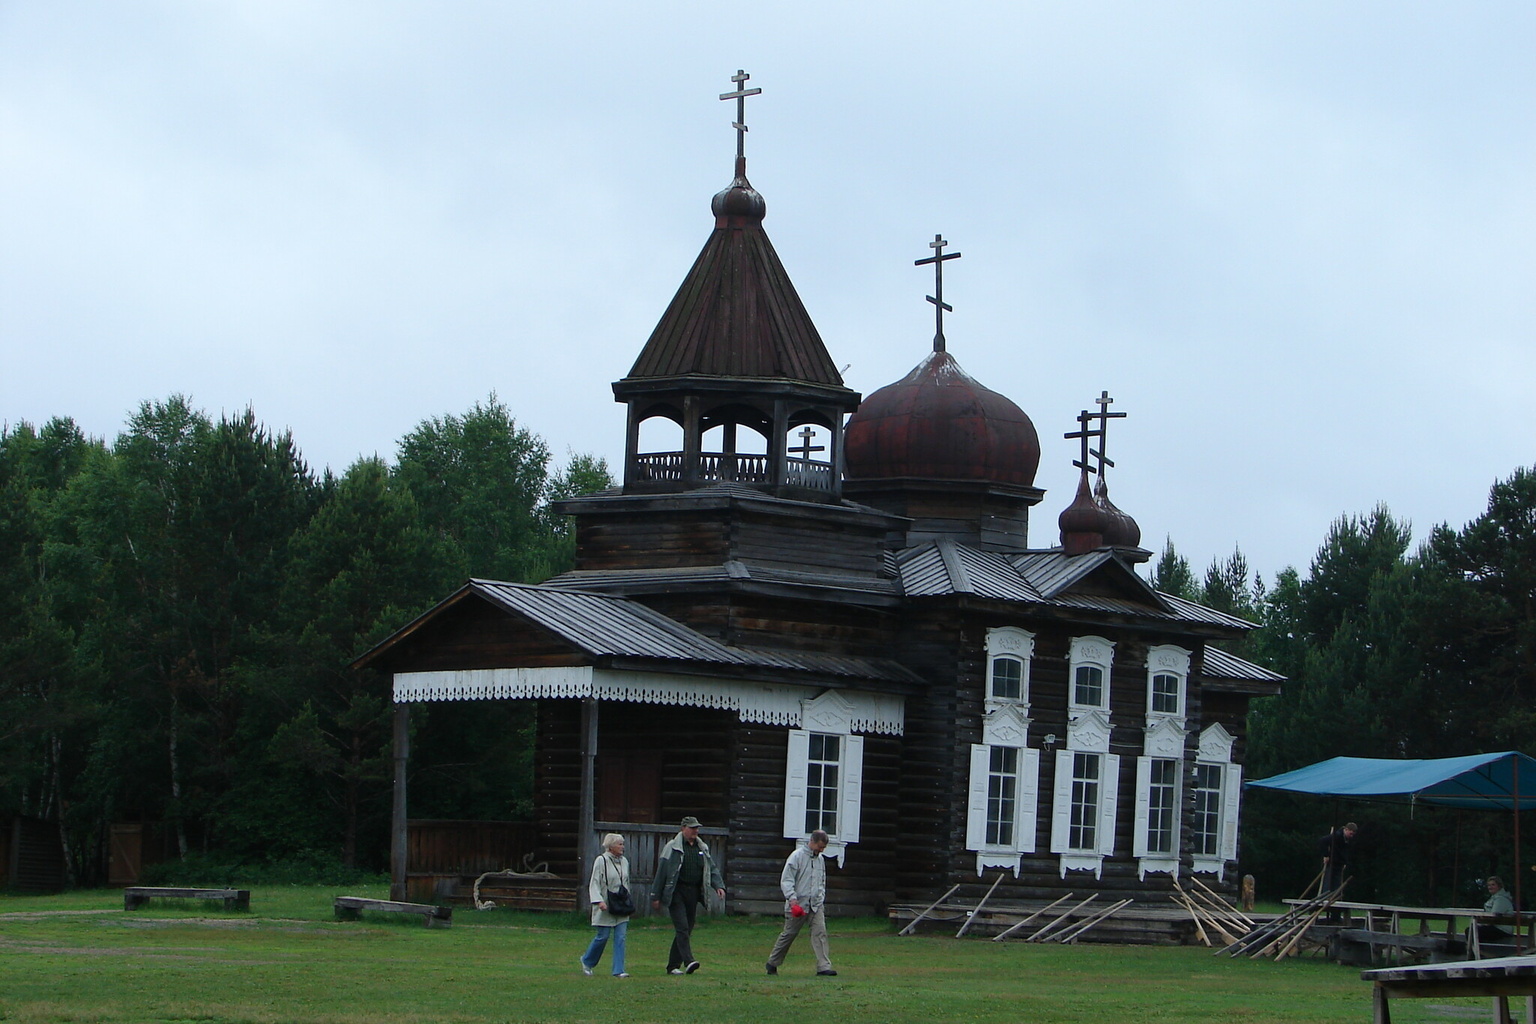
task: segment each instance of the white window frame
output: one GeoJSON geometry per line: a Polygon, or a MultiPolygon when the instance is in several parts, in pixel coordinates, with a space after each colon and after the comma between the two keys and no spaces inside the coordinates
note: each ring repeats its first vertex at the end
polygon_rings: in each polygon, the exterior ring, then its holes
{"type": "Polygon", "coordinates": [[[1012,870],[1016,878],[1020,872],[1022,855],[1035,852],[1038,821],[1039,750],[1027,747],[1029,721],[1020,707],[1003,707],[988,714],[983,726],[983,742],[971,745],[970,773],[967,812],[967,849],[977,852],[977,875],[992,867],[1012,870]],[[996,748],[1013,748],[1019,751],[1015,790],[1015,828],[1012,842],[1007,844],[987,843],[992,751],[996,748]]]}
{"type": "Polygon", "coordinates": [[[1103,859],[1114,854],[1121,756],[1097,750],[1065,749],[1056,751],[1055,761],[1056,774],[1052,817],[1051,852],[1059,855],[1061,877],[1065,877],[1068,870],[1092,870],[1097,878],[1101,878],[1103,859]],[[1074,758],[1079,755],[1099,758],[1098,801],[1093,847],[1074,847],[1070,846],[1074,775],[1074,758]]]}
{"type": "Polygon", "coordinates": [[[1020,706],[1027,712],[1030,702],[1030,679],[1035,640],[1035,634],[1018,627],[1006,626],[989,628],[986,635],[986,677],[985,704],[989,710],[1012,705],[1020,706]],[[1018,698],[1000,697],[994,694],[994,675],[996,661],[1001,658],[1005,658],[1018,662],[1021,667],[1020,692],[1018,698]]]}
{"type": "Polygon", "coordinates": [[[1218,722],[1208,726],[1201,732],[1196,763],[1217,767],[1220,772],[1220,781],[1218,835],[1218,851],[1216,855],[1195,854],[1192,859],[1192,870],[1201,873],[1213,873],[1224,881],[1227,865],[1237,859],[1243,768],[1232,761],[1232,750],[1235,738],[1218,722]]]}
{"type": "Polygon", "coordinates": [[[788,730],[783,825],[783,837],[800,840],[805,838],[811,738],[812,734],[839,736],[839,806],[837,812],[837,832],[831,833],[826,853],[842,864],[847,845],[859,843],[864,737],[851,732],[853,705],[835,691],[829,691],[814,699],[802,702],[801,728],[788,730]]]}
{"type": "Polygon", "coordinates": [[[1179,870],[1183,785],[1183,767],[1186,762],[1180,757],[1140,756],[1137,760],[1136,801],[1134,828],[1133,854],[1138,860],[1138,877],[1143,880],[1149,871],[1165,872],[1177,877],[1179,870]],[[1168,765],[1172,776],[1170,839],[1169,850],[1153,850],[1151,842],[1153,771],[1156,764],[1168,765]]]}
{"type": "Polygon", "coordinates": [[[1100,636],[1083,636],[1071,638],[1069,650],[1068,693],[1070,714],[1091,710],[1107,714],[1111,705],[1111,680],[1115,643],[1100,636]],[[1088,703],[1078,701],[1078,669],[1088,667],[1099,668],[1102,680],[1100,703],[1088,703]]]}
{"type": "Polygon", "coordinates": [[[1192,652],[1174,645],[1159,645],[1149,648],[1147,658],[1146,715],[1149,727],[1154,720],[1166,718],[1182,722],[1187,715],[1188,682],[1192,652]],[[1174,676],[1177,680],[1176,699],[1177,707],[1171,711],[1154,710],[1154,681],[1159,676],[1174,676]]]}

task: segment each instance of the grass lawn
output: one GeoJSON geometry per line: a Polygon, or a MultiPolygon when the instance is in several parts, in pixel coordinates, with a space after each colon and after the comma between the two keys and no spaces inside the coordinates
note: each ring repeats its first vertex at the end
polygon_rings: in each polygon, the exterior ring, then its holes
{"type": "MultiPolygon", "coordinates": [[[[126,914],[118,890],[95,890],[48,897],[0,896],[0,1022],[345,1022],[351,1024],[526,1022],[626,1024],[694,1019],[709,1022],[1005,1021],[1014,1024],[1165,1022],[1369,1022],[1370,989],[1355,970],[1315,960],[1276,962],[1217,958],[1204,948],[1048,945],[928,936],[902,938],[881,920],[834,920],[829,927],[838,978],[815,978],[807,937],[802,936],[778,978],[766,978],[762,964],[778,930],[775,920],[736,918],[701,921],[694,946],[705,967],[692,977],[663,974],[671,928],[644,920],[630,924],[628,980],[611,979],[606,955],[596,977],[584,977],[576,966],[591,929],[571,916],[456,910],[452,929],[425,929],[417,918],[368,916],[361,922],[333,922],[330,887],[259,887],[252,889],[252,913],[237,913],[194,902],[152,901],[145,909],[126,914]]],[[[1489,1000],[1394,1002],[1394,1019],[1405,1021],[1489,1020],[1489,1000]]],[[[347,893],[388,898],[383,888],[360,887],[347,893]]]]}

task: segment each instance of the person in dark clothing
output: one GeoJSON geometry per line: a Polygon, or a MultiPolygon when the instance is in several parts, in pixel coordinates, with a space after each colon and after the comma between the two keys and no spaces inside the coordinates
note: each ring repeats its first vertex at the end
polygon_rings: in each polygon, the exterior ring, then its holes
{"type": "Polygon", "coordinates": [[[691,934],[695,926],[698,907],[708,889],[712,889],[723,899],[725,895],[724,882],[706,844],[699,836],[700,822],[695,816],[687,816],[682,820],[680,832],[663,849],[651,891],[653,909],[667,908],[676,932],[668,957],[667,973],[677,975],[694,973],[702,966],[694,957],[691,945],[691,934]]]}
{"type": "Polygon", "coordinates": [[[1352,821],[1339,828],[1332,829],[1318,841],[1318,850],[1322,857],[1322,880],[1320,895],[1325,895],[1339,888],[1345,882],[1345,873],[1348,866],[1352,843],[1358,831],[1358,825],[1352,821]]]}

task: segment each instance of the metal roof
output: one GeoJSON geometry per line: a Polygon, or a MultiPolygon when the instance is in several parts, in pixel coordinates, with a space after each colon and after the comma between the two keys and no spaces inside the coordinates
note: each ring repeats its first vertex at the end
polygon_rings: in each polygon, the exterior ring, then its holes
{"type": "Polygon", "coordinates": [[[467,587],[552,633],[594,658],[627,658],[674,661],[813,674],[869,681],[919,683],[922,679],[896,661],[723,644],[637,602],[610,595],[533,585],[474,579],[467,587]]]}
{"type": "MultiPolygon", "coordinates": [[[[648,378],[667,379],[695,375],[733,379],[789,380],[842,389],[843,380],[761,224],[761,213],[718,218],[714,229],[622,384],[648,378]]],[[[743,178],[738,184],[752,189],[743,178]]]]}
{"type": "Polygon", "coordinates": [[[1207,645],[1204,652],[1204,661],[1201,675],[1209,679],[1213,678],[1245,681],[1284,682],[1285,677],[1268,669],[1245,660],[1220,649],[1207,645]]]}
{"type": "Polygon", "coordinates": [[[562,589],[584,589],[593,591],[632,590],[636,588],[667,587],[676,584],[696,585],[701,583],[745,581],[829,588],[895,596],[900,596],[900,586],[893,577],[851,574],[821,573],[759,566],[733,559],[717,565],[631,570],[574,570],[548,580],[542,585],[562,589]]]}

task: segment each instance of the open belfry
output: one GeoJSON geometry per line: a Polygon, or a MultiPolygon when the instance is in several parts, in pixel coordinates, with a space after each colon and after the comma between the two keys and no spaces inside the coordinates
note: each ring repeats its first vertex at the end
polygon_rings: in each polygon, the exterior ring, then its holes
{"type": "Polygon", "coordinates": [[[1281,677],[1221,650],[1253,624],[1154,590],[1134,568],[1148,559],[1136,520],[1109,502],[1109,433],[1135,428],[1090,381],[1062,381],[1064,392],[1100,396],[1058,430],[1076,442],[1079,485],[1031,542],[1031,511],[1047,500],[1035,481],[1042,450],[1032,417],[964,372],[945,339],[943,279],[959,255],[937,234],[918,264],[933,269],[933,344],[914,339],[912,372],[864,398],[847,386],[763,227],[768,204],[747,177],[745,100],[761,91],[735,76],[735,176],[712,200],[713,231],[613,395],[627,410],[622,486],[558,504],[577,524],[576,568],[539,586],[473,579],[360,660],[392,674],[397,716],[395,899],[408,890],[405,725],[411,704],[434,701],[537,701],[536,858],[573,888],[605,832],[626,834],[637,889],[685,815],[697,815],[728,883],[724,911],[780,913],[779,873],[786,854],[814,828],[830,834],[829,913],[883,914],[894,904],[925,905],[948,893],[1026,904],[1073,894],[1167,906],[1181,882],[1234,892],[1245,719],[1250,698],[1278,692],[1281,677]]]}

